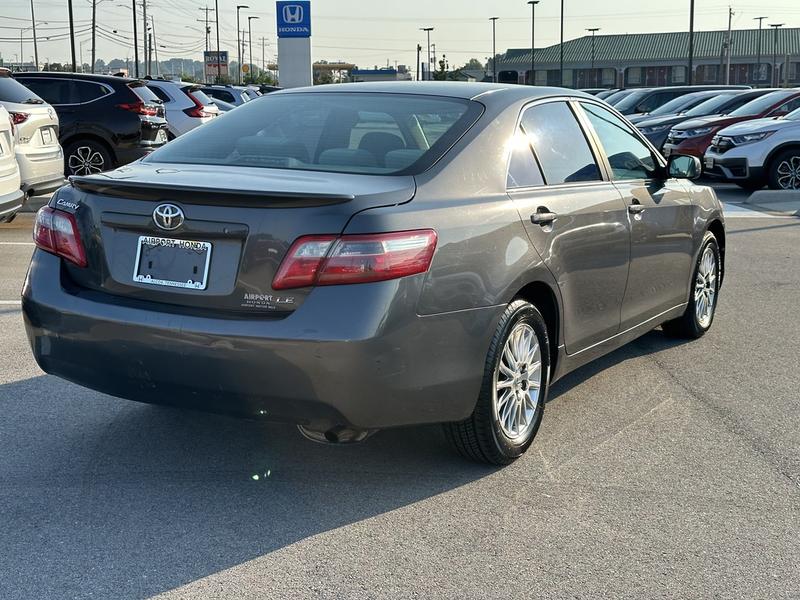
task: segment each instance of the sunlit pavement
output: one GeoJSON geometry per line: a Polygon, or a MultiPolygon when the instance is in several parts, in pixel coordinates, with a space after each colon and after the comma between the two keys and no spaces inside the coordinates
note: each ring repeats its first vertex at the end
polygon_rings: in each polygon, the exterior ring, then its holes
{"type": "Polygon", "coordinates": [[[465,463],[450,451],[436,426],[382,431],[358,447],[323,447],[302,439],[294,428],[161,408],[110,398],[42,374],[34,364],[22,328],[18,298],[30,254],[31,214],[0,228],[0,592],[2,598],[221,598],[554,598],[597,597],[797,598],[800,593],[800,400],[797,364],[800,353],[800,219],[743,213],[738,189],[720,188],[729,205],[727,274],[714,327],[706,337],[690,344],[668,340],[657,331],[566,378],[553,389],[539,436],[526,457],[500,470],[465,463]]]}

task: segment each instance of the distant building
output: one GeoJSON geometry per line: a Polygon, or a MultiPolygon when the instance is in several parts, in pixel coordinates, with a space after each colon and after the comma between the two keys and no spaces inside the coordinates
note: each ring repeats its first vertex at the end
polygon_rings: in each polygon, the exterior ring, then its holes
{"type": "MultiPolygon", "coordinates": [[[[604,87],[634,87],[684,85],[688,83],[688,58],[689,32],[595,35],[594,68],[592,70],[592,36],[585,36],[564,42],[564,80],[559,81],[560,44],[535,50],[535,84],[577,88],[604,87]]],[[[774,73],[782,86],[787,75],[790,86],[800,86],[800,28],[781,28],[776,32],[766,27],[759,33],[758,29],[732,30],[731,37],[730,83],[769,87],[774,73]]],[[[725,84],[725,51],[726,31],[702,31],[694,33],[694,84],[725,84]]],[[[497,58],[498,81],[528,83],[530,79],[531,49],[508,49],[497,58]]]]}
{"type": "Polygon", "coordinates": [[[392,81],[403,80],[410,80],[411,76],[402,64],[402,69],[389,68],[373,69],[352,69],[350,72],[350,82],[356,82],[392,81]]]}
{"type": "Polygon", "coordinates": [[[37,71],[40,69],[32,62],[24,62],[20,63],[18,62],[6,61],[0,58],[0,67],[4,67],[14,72],[30,72],[37,71]]]}

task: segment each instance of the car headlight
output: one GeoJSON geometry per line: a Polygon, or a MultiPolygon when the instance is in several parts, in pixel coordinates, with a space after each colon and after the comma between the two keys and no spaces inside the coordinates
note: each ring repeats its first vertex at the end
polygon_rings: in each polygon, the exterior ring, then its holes
{"type": "Polygon", "coordinates": [[[745,134],[737,136],[732,136],[730,137],[736,145],[741,145],[755,142],[760,141],[768,137],[773,134],[775,130],[761,132],[755,133],[745,134]]]}
{"type": "Polygon", "coordinates": [[[656,125],[658,126],[653,126],[640,128],[640,131],[644,134],[648,134],[660,132],[668,129],[672,126],[668,125],[656,125]]]}
{"type": "Polygon", "coordinates": [[[681,137],[686,137],[688,138],[701,136],[709,133],[714,129],[711,127],[704,127],[700,128],[684,130],[681,137]]]}

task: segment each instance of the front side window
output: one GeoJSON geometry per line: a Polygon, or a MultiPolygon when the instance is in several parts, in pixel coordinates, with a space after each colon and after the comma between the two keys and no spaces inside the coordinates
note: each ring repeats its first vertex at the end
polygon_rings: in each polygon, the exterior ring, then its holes
{"type": "Polygon", "coordinates": [[[601,174],[584,134],[569,106],[564,102],[551,102],[531,107],[525,111],[521,124],[523,129],[536,153],[544,175],[547,185],[602,180],[601,174]]]}
{"type": "Polygon", "coordinates": [[[608,158],[613,174],[613,178],[617,180],[646,179],[653,177],[657,169],[655,160],[649,148],[624,121],[612,113],[596,105],[585,103],[580,103],[593,127],[608,158]]]}
{"type": "Polygon", "coordinates": [[[190,136],[181,137],[150,155],[145,161],[307,170],[371,174],[416,174],[437,160],[482,113],[482,105],[476,102],[454,98],[434,97],[406,94],[302,92],[272,94],[243,105],[221,119],[215,120],[192,132],[190,136]]]}

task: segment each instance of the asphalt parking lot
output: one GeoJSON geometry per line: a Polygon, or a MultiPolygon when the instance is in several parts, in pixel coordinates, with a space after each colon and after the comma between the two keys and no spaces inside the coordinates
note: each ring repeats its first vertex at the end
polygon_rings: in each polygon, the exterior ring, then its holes
{"type": "Polygon", "coordinates": [[[0,597],[42,599],[87,598],[571,598],[582,597],[691,598],[800,598],[800,377],[796,374],[800,352],[800,218],[778,217],[737,207],[744,194],[724,186],[720,195],[729,202],[727,273],[714,326],[703,339],[690,343],[668,340],[658,330],[560,381],[552,392],[540,432],[527,456],[502,470],[461,461],[448,447],[437,426],[382,431],[359,446],[329,447],[307,442],[290,426],[247,422],[112,399],[42,374],[33,362],[22,327],[18,298],[30,254],[30,214],[0,230],[0,597]]]}

